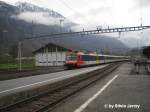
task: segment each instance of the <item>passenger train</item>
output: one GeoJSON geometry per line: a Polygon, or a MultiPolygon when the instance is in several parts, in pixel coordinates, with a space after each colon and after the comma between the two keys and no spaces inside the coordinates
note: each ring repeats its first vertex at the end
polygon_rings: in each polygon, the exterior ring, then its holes
{"type": "Polygon", "coordinates": [[[94,53],[90,53],[76,52],[67,52],[66,54],[65,67],[66,65],[67,69],[78,68],[86,66],[99,65],[97,64],[109,63],[118,61],[118,62],[120,61],[127,60],[127,57],[126,56],[122,56],[106,55],[102,55],[94,53]]]}

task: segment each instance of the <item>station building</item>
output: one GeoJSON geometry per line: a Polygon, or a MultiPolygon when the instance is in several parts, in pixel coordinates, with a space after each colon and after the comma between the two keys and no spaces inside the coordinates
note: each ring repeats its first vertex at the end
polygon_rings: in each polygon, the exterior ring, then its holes
{"type": "Polygon", "coordinates": [[[70,50],[61,46],[50,43],[46,45],[33,52],[35,56],[35,65],[38,66],[60,66],[64,64],[65,60],[66,55],[65,57],[67,51],[68,51],[70,50]]]}

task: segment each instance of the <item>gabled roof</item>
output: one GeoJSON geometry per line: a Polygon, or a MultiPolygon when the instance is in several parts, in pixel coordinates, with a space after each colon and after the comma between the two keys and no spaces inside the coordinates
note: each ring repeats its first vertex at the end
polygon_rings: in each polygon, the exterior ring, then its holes
{"type": "Polygon", "coordinates": [[[65,48],[61,46],[51,43],[48,44],[34,51],[33,53],[37,53],[46,52],[48,49],[48,52],[55,52],[57,47],[57,51],[68,51],[70,49],[66,48],[65,48]]]}

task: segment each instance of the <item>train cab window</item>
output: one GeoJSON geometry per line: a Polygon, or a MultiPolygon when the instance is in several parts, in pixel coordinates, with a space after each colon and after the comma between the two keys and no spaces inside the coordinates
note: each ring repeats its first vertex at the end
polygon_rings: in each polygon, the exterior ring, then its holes
{"type": "Polygon", "coordinates": [[[73,54],[69,54],[71,55],[67,55],[66,58],[67,62],[69,60],[77,60],[77,55],[73,54]]]}

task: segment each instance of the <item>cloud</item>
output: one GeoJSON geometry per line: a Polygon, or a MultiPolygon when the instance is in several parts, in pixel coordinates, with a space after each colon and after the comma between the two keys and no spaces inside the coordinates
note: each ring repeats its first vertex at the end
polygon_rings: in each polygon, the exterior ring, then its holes
{"type": "Polygon", "coordinates": [[[60,19],[61,19],[63,18],[58,18],[50,17],[48,13],[46,12],[24,12],[22,13],[21,13],[17,15],[13,15],[12,17],[20,20],[23,20],[30,23],[34,22],[36,24],[51,25],[60,25],[60,19]]]}
{"type": "Polygon", "coordinates": [[[98,8],[94,8],[89,10],[88,13],[88,14],[95,15],[99,14],[100,13],[104,13],[111,10],[111,7],[100,7],[98,8]]]}
{"type": "MultiPolygon", "coordinates": [[[[66,17],[70,20],[76,23],[81,24],[87,24],[91,23],[96,25],[99,24],[120,25],[125,24],[129,25],[132,23],[137,24],[137,13],[140,13],[136,11],[132,13],[131,10],[133,7],[134,9],[139,11],[139,5],[137,3],[141,0],[91,0],[93,1],[85,0],[65,0],[66,4],[70,7],[76,11],[74,11],[72,10],[67,7],[59,0],[54,1],[52,0],[43,0],[45,1],[39,0],[3,0],[9,2],[24,1],[32,3],[39,6],[52,9],[60,13],[66,17]],[[134,8],[136,4],[138,7],[134,8]]],[[[144,4],[149,4],[150,2],[150,0],[142,0],[144,4]]]]}
{"type": "MultiPolygon", "coordinates": [[[[111,27],[133,26],[135,26],[140,25],[141,21],[140,22],[141,14],[143,21],[143,25],[150,25],[149,23],[150,15],[150,0],[91,0],[92,1],[86,0],[65,0],[68,5],[73,9],[75,9],[75,11],[70,10],[70,9],[61,3],[61,0],[33,0],[2,0],[11,3],[13,3],[17,1],[24,1],[32,3],[36,5],[55,10],[55,11],[60,13],[66,17],[70,20],[81,25],[79,26],[72,27],[72,29],[77,30],[79,31],[85,29],[85,30],[92,29],[94,25],[95,26],[100,26],[107,27],[108,25],[111,27]],[[142,1],[142,4],[140,4],[141,2],[142,1]],[[142,14],[141,13],[142,10],[142,14]]],[[[45,16],[47,14],[37,13],[31,13],[27,12],[16,16],[16,18],[27,21],[28,22],[32,22],[32,20],[38,24],[42,24],[51,25],[58,24],[59,26],[59,20],[45,16]]],[[[150,39],[148,39],[150,32],[148,31],[143,31],[143,36],[146,40],[142,40],[143,44],[150,44],[150,39]]],[[[124,34],[124,38],[128,38],[130,40],[131,37],[135,38],[135,42],[139,35],[139,34],[135,32],[131,33],[128,33],[124,34]]],[[[118,37],[118,33],[116,34],[109,34],[114,36],[118,37]]],[[[130,42],[125,39],[125,41],[130,42]]],[[[121,38],[122,40],[122,35],[121,38]]]]}

